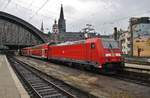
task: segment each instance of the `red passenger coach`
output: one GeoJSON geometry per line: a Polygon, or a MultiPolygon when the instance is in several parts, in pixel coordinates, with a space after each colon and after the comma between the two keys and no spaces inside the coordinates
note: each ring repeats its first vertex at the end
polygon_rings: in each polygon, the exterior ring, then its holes
{"type": "Polygon", "coordinates": [[[21,49],[21,54],[25,56],[29,56],[30,54],[30,47],[26,47],[26,48],[21,49]]]}
{"type": "Polygon", "coordinates": [[[43,44],[31,47],[23,48],[22,50],[22,54],[28,56],[39,58],[43,58],[44,59],[48,57],[48,52],[47,54],[48,50],[48,43],[44,44],[43,44]]]}
{"type": "Polygon", "coordinates": [[[30,54],[30,56],[40,58],[46,59],[48,57],[47,53],[48,55],[47,51],[48,53],[48,43],[44,44],[43,44],[32,47],[30,54]]]}

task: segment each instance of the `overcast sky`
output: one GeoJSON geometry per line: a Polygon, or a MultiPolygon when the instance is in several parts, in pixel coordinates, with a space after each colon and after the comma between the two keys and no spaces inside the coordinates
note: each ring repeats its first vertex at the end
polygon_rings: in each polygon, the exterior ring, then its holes
{"type": "Polygon", "coordinates": [[[125,29],[126,30],[128,26],[128,22],[130,17],[150,16],[150,0],[0,0],[0,10],[11,14],[23,19],[37,27],[39,30],[40,28],[42,20],[44,24],[45,33],[49,30],[51,31],[54,20],[59,18],[61,4],[63,4],[64,11],[64,15],[66,20],[67,31],[77,32],[81,30],[87,24],[92,24],[96,31],[100,33],[101,34],[110,34],[113,32],[113,28],[116,26],[119,28],[125,29]]]}

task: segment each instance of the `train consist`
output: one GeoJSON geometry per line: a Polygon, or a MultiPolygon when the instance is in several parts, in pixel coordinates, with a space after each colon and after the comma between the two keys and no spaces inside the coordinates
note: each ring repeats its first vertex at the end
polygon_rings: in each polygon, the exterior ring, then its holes
{"type": "Polygon", "coordinates": [[[118,45],[116,41],[115,40],[98,38],[92,38],[80,41],[68,42],[58,44],[54,44],[52,45],[49,43],[38,45],[36,46],[23,48],[21,51],[22,55],[27,56],[35,57],[38,58],[42,58],[50,60],[55,60],[63,62],[72,64],[77,63],[75,64],[76,66],[80,65],[85,66],[89,68],[97,68],[101,71],[108,72],[115,72],[119,70],[122,70],[124,65],[123,60],[121,56],[121,51],[118,47],[118,45]]]}

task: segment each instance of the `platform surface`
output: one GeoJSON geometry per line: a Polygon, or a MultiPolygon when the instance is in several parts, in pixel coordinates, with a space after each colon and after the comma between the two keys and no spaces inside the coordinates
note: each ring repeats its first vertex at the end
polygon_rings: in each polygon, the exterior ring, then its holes
{"type": "Polygon", "coordinates": [[[133,64],[126,63],[125,66],[126,67],[134,68],[145,69],[150,70],[150,65],[145,65],[133,64]]]}
{"type": "Polygon", "coordinates": [[[23,94],[20,92],[25,92],[24,89],[24,87],[23,90],[19,90],[18,89],[19,86],[19,89],[23,87],[22,86],[20,86],[20,82],[15,82],[18,80],[15,78],[14,80],[14,77],[17,77],[15,75],[7,60],[6,61],[6,56],[4,55],[0,55],[0,98],[28,98],[25,93],[23,94]]]}

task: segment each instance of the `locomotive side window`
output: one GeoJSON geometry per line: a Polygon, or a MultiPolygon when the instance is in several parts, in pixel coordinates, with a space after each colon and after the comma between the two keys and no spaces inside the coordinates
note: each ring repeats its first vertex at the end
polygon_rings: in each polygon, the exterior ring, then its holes
{"type": "Polygon", "coordinates": [[[95,43],[91,43],[91,49],[94,49],[95,47],[95,43]]]}

